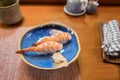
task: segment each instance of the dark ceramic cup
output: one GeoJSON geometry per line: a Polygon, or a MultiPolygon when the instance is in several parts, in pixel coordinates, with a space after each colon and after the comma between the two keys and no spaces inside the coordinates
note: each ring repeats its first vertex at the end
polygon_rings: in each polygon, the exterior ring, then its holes
{"type": "Polygon", "coordinates": [[[0,0],[0,23],[11,25],[11,24],[15,24],[19,22],[23,19],[23,17],[20,11],[19,6],[19,0],[0,0]]]}

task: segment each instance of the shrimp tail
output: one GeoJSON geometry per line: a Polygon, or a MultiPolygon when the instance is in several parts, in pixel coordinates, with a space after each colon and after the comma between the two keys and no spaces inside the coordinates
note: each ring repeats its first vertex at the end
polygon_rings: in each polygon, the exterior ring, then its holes
{"type": "Polygon", "coordinates": [[[17,49],[16,54],[24,53],[26,51],[22,50],[18,50],[17,49]]]}
{"type": "Polygon", "coordinates": [[[19,50],[16,51],[16,54],[21,54],[25,52],[33,51],[37,51],[35,49],[35,47],[30,47],[28,48],[27,48],[19,50]]]}
{"type": "Polygon", "coordinates": [[[55,41],[50,37],[47,37],[43,38],[32,44],[33,47],[41,44],[42,43],[43,43],[47,41],[55,41]]]}
{"type": "Polygon", "coordinates": [[[33,47],[37,46],[36,42],[32,44],[33,47]]]}

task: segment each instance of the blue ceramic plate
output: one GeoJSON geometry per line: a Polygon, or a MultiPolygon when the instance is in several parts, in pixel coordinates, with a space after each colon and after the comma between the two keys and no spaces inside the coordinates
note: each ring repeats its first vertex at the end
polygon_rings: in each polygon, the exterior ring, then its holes
{"type": "MultiPolygon", "coordinates": [[[[50,33],[51,30],[56,29],[54,30],[59,30],[61,31],[70,33],[72,37],[72,40],[67,43],[63,45],[62,55],[66,58],[69,64],[73,62],[78,57],[80,50],[80,44],[77,36],[75,32],[71,29],[62,24],[54,23],[47,23],[49,24],[45,24],[37,26],[31,29],[24,34],[21,39],[19,45],[20,45],[19,48],[20,49],[26,48],[32,46],[33,43],[37,41],[38,41],[38,39],[48,36],[52,35],[50,33]]],[[[57,69],[62,67],[64,66],[59,66],[55,67],[53,64],[53,61],[50,54],[46,55],[38,55],[37,53],[33,52],[25,52],[25,53],[21,55],[23,60],[28,64],[33,67],[40,69],[47,69],[45,70],[57,69]]]]}

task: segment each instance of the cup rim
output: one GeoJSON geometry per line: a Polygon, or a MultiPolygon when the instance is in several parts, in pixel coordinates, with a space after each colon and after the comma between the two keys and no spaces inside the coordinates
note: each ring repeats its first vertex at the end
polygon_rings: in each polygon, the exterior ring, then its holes
{"type": "Polygon", "coordinates": [[[12,7],[18,4],[19,2],[19,0],[16,0],[16,2],[10,5],[2,7],[0,7],[0,9],[4,9],[12,7]]]}

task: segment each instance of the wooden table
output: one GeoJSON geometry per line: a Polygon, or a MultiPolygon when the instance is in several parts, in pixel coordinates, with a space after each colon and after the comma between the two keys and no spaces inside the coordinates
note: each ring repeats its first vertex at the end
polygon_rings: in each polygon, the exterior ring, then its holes
{"type": "Polygon", "coordinates": [[[113,19],[116,19],[120,21],[120,6],[100,6],[98,9],[97,14],[91,15],[86,14],[82,16],[77,17],[73,17],[68,15],[64,13],[63,9],[64,5],[21,5],[20,7],[22,13],[24,17],[24,21],[22,23],[11,26],[0,24],[0,55],[1,53],[0,60],[0,80],[80,80],[81,77],[81,80],[120,80],[120,65],[108,64],[110,63],[103,62],[102,55],[100,37],[99,29],[98,25],[100,21],[106,22],[113,19]],[[59,22],[65,24],[69,26],[76,31],[77,35],[78,34],[81,45],[81,51],[77,61],[77,64],[76,62],[72,64],[67,68],[59,69],[61,70],[49,71],[39,70],[31,67],[22,61],[19,55],[15,54],[16,49],[17,51],[18,46],[18,42],[20,37],[25,31],[34,26],[40,24],[46,23],[49,22],[59,22]],[[78,67],[77,65],[78,62],[78,67]]]}

